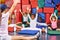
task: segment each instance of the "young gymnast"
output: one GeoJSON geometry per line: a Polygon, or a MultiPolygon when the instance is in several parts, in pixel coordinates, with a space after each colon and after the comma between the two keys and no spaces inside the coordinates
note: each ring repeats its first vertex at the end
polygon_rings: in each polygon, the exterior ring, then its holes
{"type": "Polygon", "coordinates": [[[51,23],[51,27],[50,30],[52,27],[52,30],[56,30],[57,28],[57,17],[55,13],[53,14],[52,14],[50,18],[51,23]]]}
{"type": "Polygon", "coordinates": [[[23,17],[23,24],[29,26],[28,21],[29,17],[28,19],[28,13],[27,12],[23,12],[20,10],[21,13],[23,17]]]}
{"type": "Polygon", "coordinates": [[[11,40],[11,36],[8,35],[8,21],[9,17],[17,4],[19,1],[20,0],[14,0],[14,2],[11,8],[9,9],[5,4],[5,8],[2,8],[2,6],[0,6],[0,40],[11,40]]]}
{"type": "MultiPolygon", "coordinates": [[[[34,14],[29,15],[31,11],[30,9],[26,9],[28,10],[27,14],[28,12],[28,16],[30,20],[30,24],[29,22],[30,26],[30,28],[36,28],[37,21],[38,13],[36,11],[36,15],[34,14]]],[[[37,9],[38,11],[38,6],[37,9]]]]}

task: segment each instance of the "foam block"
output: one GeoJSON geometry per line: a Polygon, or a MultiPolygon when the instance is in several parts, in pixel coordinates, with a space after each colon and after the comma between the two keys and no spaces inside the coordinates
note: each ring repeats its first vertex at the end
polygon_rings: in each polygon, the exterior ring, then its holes
{"type": "Polygon", "coordinates": [[[0,0],[0,3],[3,4],[5,3],[5,0],[0,0]]]}
{"type": "Polygon", "coordinates": [[[60,20],[60,16],[58,16],[58,20],[60,20]]]}
{"type": "Polygon", "coordinates": [[[45,19],[45,14],[43,13],[38,13],[38,16],[42,18],[43,19],[45,19]]]}
{"type": "Polygon", "coordinates": [[[53,11],[57,14],[55,15],[58,15],[58,10],[53,11]]]}
{"type": "Polygon", "coordinates": [[[58,12],[58,16],[60,16],[60,12],[58,12]]]}
{"type": "Polygon", "coordinates": [[[18,34],[27,35],[35,35],[40,31],[36,30],[20,30],[22,31],[18,32],[18,34]]]}
{"type": "Polygon", "coordinates": [[[38,25],[35,27],[39,28],[43,29],[41,28],[46,28],[47,26],[40,25],[36,24],[38,25]]]}
{"type": "Polygon", "coordinates": [[[56,7],[56,5],[51,3],[45,3],[45,7],[56,7]]]}
{"type": "Polygon", "coordinates": [[[51,14],[48,13],[44,16],[46,16],[46,23],[49,24],[50,24],[50,18],[51,14]]]}
{"type": "Polygon", "coordinates": [[[54,12],[54,8],[46,7],[44,7],[44,13],[53,13],[54,12]]]}
{"type": "Polygon", "coordinates": [[[60,4],[60,0],[52,0],[54,4],[57,4],[55,5],[60,4]]]}
{"type": "Polygon", "coordinates": [[[32,14],[36,14],[37,11],[36,8],[32,8],[32,14]]]}
{"type": "Polygon", "coordinates": [[[44,2],[46,0],[38,0],[38,2],[44,2]]]}
{"type": "Polygon", "coordinates": [[[39,0],[30,0],[31,2],[34,1],[32,2],[37,2],[39,0]]]}
{"type": "Polygon", "coordinates": [[[40,8],[36,11],[38,11],[39,14],[41,11],[41,14],[43,10],[44,9],[40,8]]]}
{"type": "Polygon", "coordinates": [[[21,22],[22,22],[22,15],[18,10],[16,13],[16,23],[21,22]]]}
{"type": "Polygon", "coordinates": [[[23,12],[27,12],[27,8],[31,9],[31,5],[22,5],[22,10],[23,12]]]}
{"type": "Polygon", "coordinates": [[[22,5],[26,5],[29,4],[29,0],[22,0],[22,5]]]}
{"type": "Polygon", "coordinates": [[[45,0],[45,3],[52,3],[52,0],[45,0]]]}
{"type": "Polygon", "coordinates": [[[22,17],[23,19],[21,12],[19,18],[20,21],[18,22],[22,22],[22,17]]]}
{"type": "Polygon", "coordinates": [[[8,32],[14,32],[14,27],[8,27],[8,32]]]}
{"type": "Polygon", "coordinates": [[[38,2],[38,7],[40,8],[44,7],[44,2],[38,2]]]}
{"type": "Polygon", "coordinates": [[[13,2],[13,0],[5,0],[5,4],[10,8],[12,6],[13,2]]]}
{"type": "Polygon", "coordinates": [[[22,4],[18,3],[15,8],[15,10],[17,10],[21,9],[21,5],[22,4]]]}
{"type": "Polygon", "coordinates": [[[38,3],[36,2],[31,2],[31,4],[32,8],[36,8],[38,5],[38,3]]]}
{"type": "Polygon", "coordinates": [[[60,6],[56,9],[59,11],[60,11],[60,6]]]}

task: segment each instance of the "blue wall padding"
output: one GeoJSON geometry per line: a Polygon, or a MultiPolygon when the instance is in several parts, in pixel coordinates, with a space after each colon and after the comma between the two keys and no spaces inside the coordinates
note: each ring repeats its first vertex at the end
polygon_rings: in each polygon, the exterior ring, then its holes
{"type": "Polygon", "coordinates": [[[38,13],[38,17],[37,22],[41,23],[45,23],[45,14],[43,13],[38,13]],[[39,20],[40,16],[42,18],[43,19],[39,20]]]}
{"type": "Polygon", "coordinates": [[[43,13],[38,13],[38,17],[42,17],[40,18],[45,19],[45,14],[43,13]]]}
{"type": "Polygon", "coordinates": [[[57,5],[58,4],[60,3],[60,0],[53,0],[53,3],[57,5]]]}
{"type": "Polygon", "coordinates": [[[58,20],[60,20],[60,16],[58,16],[58,20]]]}
{"type": "Polygon", "coordinates": [[[45,3],[52,3],[52,0],[45,0],[45,3]]]}
{"type": "Polygon", "coordinates": [[[32,8],[32,14],[36,14],[37,11],[36,8],[32,8]]]}
{"type": "Polygon", "coordinates": [[[37,24],[36,28],[42,28],[40,29],[45,28],[48,26],[40,25],[37,24]]]}
{"type": "Polygon", "coordinates": [[[56,7],[56,5],[51,3],[45,3],[45,7],[56,7]]]}

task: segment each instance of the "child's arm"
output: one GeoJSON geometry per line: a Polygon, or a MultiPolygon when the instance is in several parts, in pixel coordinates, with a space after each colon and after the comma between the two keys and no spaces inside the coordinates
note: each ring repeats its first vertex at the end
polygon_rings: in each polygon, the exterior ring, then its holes
{"type": "Polygon", "coordinates": [[[21,13],[23,16],[23,12],[20,10],[19,10],[21,13]]]}
{"type": "Polygon", "coordinates": [[[30,14],[31,9],[27,8],[27,11],[29,19],[31,19],[30,14]]]}
{"type": "Polygon", "coordinates": [[[14,0],[14,2],[12,6],[9,10],[8,12],[10,13],[11,16],[11,14],[19,1],[20,0],[14,0]]]}
{"type": "Polygon", "coordinates": [[[38,16],[38,8],[39,10],[38,6],[36,9],[37,9],[36,16],[36,20],[38,16]]]}
{"type": "Polygon", "coordinates": [[[53,12],[50,17],[50,22],[51,20],[52,15],[53,17],[53,12]]]}
{"type": "Polygon", "coordinates": [[[52,30],[51,27],[48,27],[48,29],[52,30]]]}
{"type": "Polygon", "coordinates": [[[28,16],[31,21],[31,19],[30,14],[28,12],[28,16]]]}
{"type": "Polygon", "coordinates": [[[28,21],[27,24],[30,24],[28,21]]]}
{"type": "Polygon", "coordinates": [[[58,16],[57,18],[56,13],[54,13],[54,17],[55,15],[57,21],[58,18],[58,16]]]}

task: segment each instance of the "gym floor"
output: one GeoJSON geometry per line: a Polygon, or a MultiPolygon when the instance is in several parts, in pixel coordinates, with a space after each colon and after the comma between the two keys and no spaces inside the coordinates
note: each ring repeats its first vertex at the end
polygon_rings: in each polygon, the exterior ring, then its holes
{"type": "MultiPolygon", "coordinates": [[[[39,40],[60,40],[60,35],[49,35],[45,33],[41,34],[40,33],[40,37],[39,40]]],[[[9,35],[16,35],[16,33],[9,33],[9,35]]],[[[17,33],[17,35],[18,35],[18,34],[17,33]]]]}

